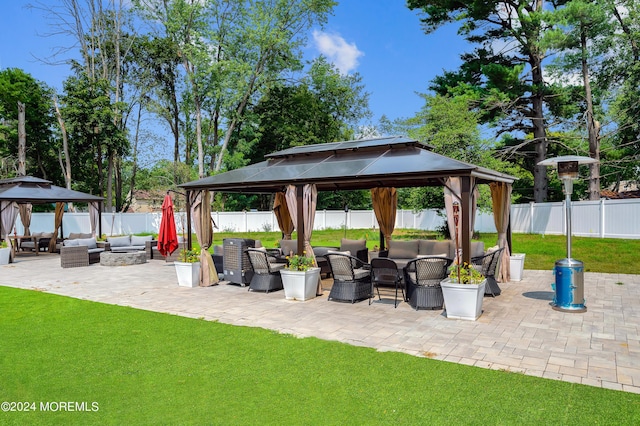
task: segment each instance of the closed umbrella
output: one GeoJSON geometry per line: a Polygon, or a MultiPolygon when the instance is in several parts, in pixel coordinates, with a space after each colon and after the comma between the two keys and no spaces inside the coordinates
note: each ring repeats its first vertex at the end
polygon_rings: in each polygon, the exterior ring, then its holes
{"type": "Polygon", "coordinates": [[[165,257],[173,253],[178,247],[178,243],[174,217],[173,203],[170,195],[168,193],[164,199],[162,206],[162,215],[159,228],[158,241],[158,250],[165,257]]]}

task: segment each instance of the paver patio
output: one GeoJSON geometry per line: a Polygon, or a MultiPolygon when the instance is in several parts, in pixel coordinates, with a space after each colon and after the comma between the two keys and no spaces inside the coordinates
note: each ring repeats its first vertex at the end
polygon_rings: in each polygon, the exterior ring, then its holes
{"type": "Polygon", "coordinates": [[[367,301],[353,304],[326,301],[331,281],[325,279],[325,295],[303,302],[286,300],[282,291],[266,294],[247,291],[246,287],[223,283],[209,288],[178,288],[173,264],[155,260],[141,265],[113,267],[96,264],[89,267],[62,269],[58,255],[18,256],[14,264],[0,266],[0,285],[43,291],[76,298],[222,322],[235,325],[262,327],[302,337],[312,336],[385,351],[396,351],[452,362],[631,392],[640,393],[640,275],[589,273],[584,274],[587,313],[570,313],[555,311],[549,305],[553,295],[550,285],[554,280],[552,271],[525,270],[522,282],[501,283],[502,295],[484,299],[483,314],[478,321],[449,320],[439,311],[415,311],[404,302],[394,309],[392,296],[369,305],[367,301]]]}

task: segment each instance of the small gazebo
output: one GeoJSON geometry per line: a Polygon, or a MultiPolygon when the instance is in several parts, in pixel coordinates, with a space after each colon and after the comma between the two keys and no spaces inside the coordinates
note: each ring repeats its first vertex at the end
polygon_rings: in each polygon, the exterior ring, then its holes
{"type": "MultiPolygon", "coordinates": [[[[6,238],[14,227],[18,212],[25,227],[25,234],[29,236],[29,226],[31,218],[32,204],[56,204],[55,217],[55,228],[54,232],[56,236],[61,228],[63,212],[63,204],[69,202],[88,203],[91,223],[93,233],[101,234],[101,205],[105,198],[53,185],[51,181],[31,176],[21,176],[13,178],[0,180],[0,238],[6,238]]],[[[55,247],[55,238],[53,238],[50,247],[51,252],[55,247]]]]}
{"type": "Polygon", "coordinates": [[[490,184],[494,201],[494,216],[499,217],[501,221],[498,231],[502,246],[507,245],[511,186],[516,177],[453,159],[433,152],[431,146],[403,136],[358,140],[294,147],[267,155],[265,161],[180,185],[187,193],[187,205],[197,198],[193,195],[207,192],[276,193],[276,202],[284,196],[298,233],[298,254],[303,251],[310,238],[315,210],[315,194],[320,191],[371,189],[377,219],[384,237],[390,240],[395,220],[396,187],[444,186],[452,201],[459,205],[462,255],[463,261],[470,261],[475,189],[478,184],[490,184]]]}

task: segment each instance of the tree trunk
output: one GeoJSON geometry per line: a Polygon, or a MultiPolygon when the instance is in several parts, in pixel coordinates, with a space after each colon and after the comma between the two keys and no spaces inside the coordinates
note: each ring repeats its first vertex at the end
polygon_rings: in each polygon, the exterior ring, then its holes
{"type": "Polygon", "coordinates": [[[586,106],[587,104],[586,116],[588,133],[590,157],[598,161],[589,165],[590,170],[589,187],[589,199],[593,201],[600,199],[600,163],[599,124],[594,117],[592,94],[590,83],[589,70],[587,60],[587,39],[584,29],[581,32],[581,42],[582,58],[581,56],[583,79],[585,90],[586,106]]]}
{"type": "Polygon", "coordinates": [[[17,102],[18,112],[18,176],[26,176],[26,141],[25,118],[25,104],[19,101],[17,102]]]}
{"type": "Polygon", "coordinates": [[[63,146],[62,149],[62,153],[64,156],[64,164],[62,163],[62,159],[60,159],[61,167],[65,180],[66,188],[71,190],[71,168],[69,152],[68,145],[68,138],[67,133],[66,126],[61,114],[57,100],[57,96],[54,96],[54,105],[57,119],[61,130],[63,146]]]}
{"type": "Polygon", "coordinates": [[[537,88],[536,92],[532,94],[532,117],[533,133],[535,144],[536,156],[534,172],[534,201],[538,203],[546,201],[548,186],[547,170],[546,166],[539,166],[538,163],[546,159],[548,146],[544,121],[543,96],[542,90],[543,84],[543,80],[541,64],[541,58],[538,56],[532,56],[531,61],[533,82],[533,86],[537,88]]]}

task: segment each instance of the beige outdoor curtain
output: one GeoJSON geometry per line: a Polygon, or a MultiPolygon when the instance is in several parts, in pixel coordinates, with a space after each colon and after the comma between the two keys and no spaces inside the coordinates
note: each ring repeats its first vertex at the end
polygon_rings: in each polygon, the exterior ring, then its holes
{"type": "Polygon", "coordinates": [[[32,215],[32,203],[27,203],[25,204],[20,204],[18,205],[20,216],[21,222],[24,228],[23,235],[27,236],[31,236],[30,226],[32,215]]]}
{"type": "MultiPolygon", "coordinates": [[[[310,242],[314,225],[317,202],[317,189],[315,184],[305,184],[303,188],[303,209],[304,231],[303,240],[304,238],[304,249],[306,256],[312,258],[315,267],[317,265],[314,252],[310,242]]],[[[293,185],[289,185],[285,195],[291,219],[295,227],[299,232],[297,213],[297,188],[293,185]]],[[[322,289],[321,280],[318,279],[317,295],[322,295],[322,289]]]]}
{"type": "Polygon", "coordinates": [[[212,257],[208,250],[213,241],[213,232],[210,202],[210,192],[207,190],[190,192],[190,200],[192,219],[194,223],[197,239],[201,249],[200,260],[201,264],[200,273],[200,286],[205,287],[218,283],[218,277],[212,257]]]}
{"type": "MultiPolygon", "coordinates": [[[[461,219],[463,214],[462,210],[461,195],[461,179],[458,177],[448,177],[445,183],[444,192],[445,207],[447,216],[447,222],[451,237],[453,241],[456,235],[453,211],[454,202],[459,204],[459,218],[461,219]]],[[[473,187],[471,204],[472,208],[471,215],[470,238],[472,237],[476,212],[476,203],[478,196],[478,192],[474,185],[475,178],[471,178],[471,187],[473,187]]],[[[461,249],[462,243],[462,239],[461,226],[459,226],[459,232],[457,236],[457,247],[461,249]]],[[[455,261],[459,261],[458,257],[462,254],[460,253],[456,253],[455,261]]]]}
{"type": "Polygon", "coordinates": [[[371,188],[371,195],[374,212],[382,233],[384,236],[387,249],[390,243],[391,242],[396,220],[397,202],[397,192],[396,188],[380,187],[380,188],[371,188]]]}
{"type": "Polygon", "coordinates": [[[62,220],[64,212],[64,203],[58,201],[56,204],[54,220],[54,229],[53,236],[50,240],[48,249],[49,253],[54,253],[56,250],[56,246],[58,234],[58,230],[59,230],[62,224],[62,220]]]}
{"type": "Polygon", "coordinates": [[[510,254],[506,236],[510,218],[510,210],[512,186],[510,184],[501,182],[491,182],[490,186],[492,201],[494,221],[498,234],[498,244],[500,248],[504,248],[502,253],[496,278],[498,282],[506,282],[510,281],[510,254]]]}
{"type": "Polygon", "coordinates": [[[99,215],[99,206],[98,202],[91,202],[88,204],[89,210],[90,223],[92,235],[95,239],[98,227],[99,215]]]}
{"type": "Polygon", "coordinates": [[[275,194],[273,210],[277,220],[280,229],[283,234],[283,239],[290,240],[292,234],[294,230],[294,224],[291,217],[287,204],[286,197],[284,192],[279,192],[275,194]]]}
{"type": "MultiPolygon", "coordinates": [[[[11,247],[11,242],[9,238],[12,229],[14,228],[17,217],[19,210],[18,203],[11,201],[0,201],[0,218],[2,222],[2,231],[4,234],[8,247],[11,247]]],[[[13,262],[13,249],[10,252],[10,262],[13,262]]]]}

